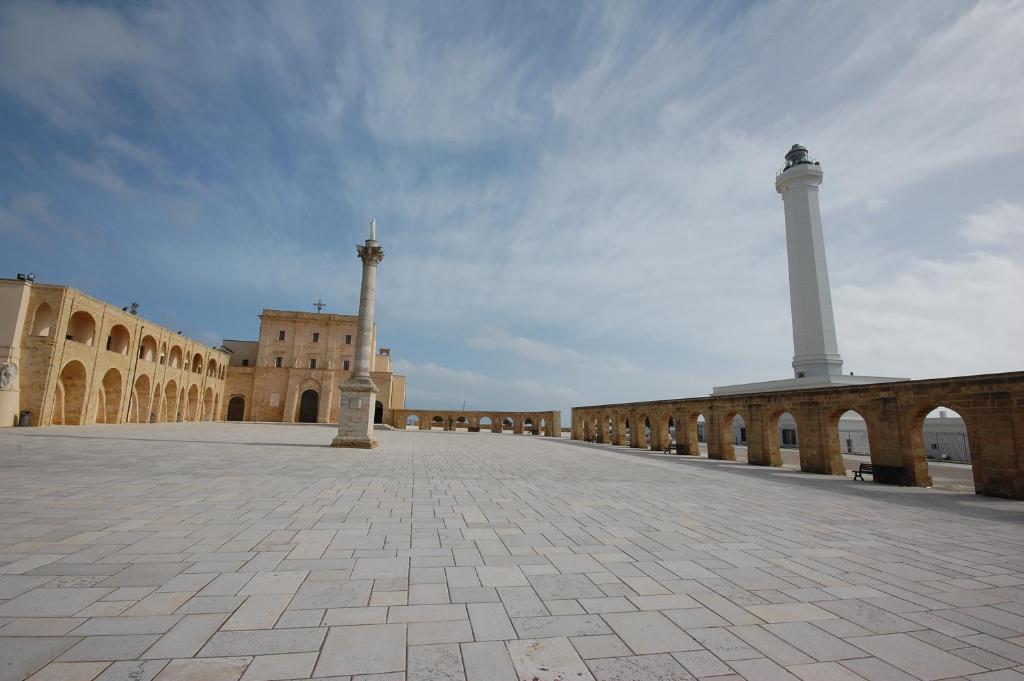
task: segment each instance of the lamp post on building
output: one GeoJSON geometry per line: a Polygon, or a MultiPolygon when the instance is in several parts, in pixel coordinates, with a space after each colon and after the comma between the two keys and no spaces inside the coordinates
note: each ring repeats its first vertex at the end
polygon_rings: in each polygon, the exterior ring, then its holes
{"type": "Polygon", "coordinates": [[[363,263],[355,347],[354,368],[351,376],[340,385],[340,401],[338,433],[331,443],[331,447],[374,448],[380,444],[373,436],[373,416],[378,390],[370,376],[370,366],[372,351],[376,275],[378,266],[383,258],[383,250],[376,239],[375,220],[370,220],[370,238],[357,247],[358,256],[363,263]]]}

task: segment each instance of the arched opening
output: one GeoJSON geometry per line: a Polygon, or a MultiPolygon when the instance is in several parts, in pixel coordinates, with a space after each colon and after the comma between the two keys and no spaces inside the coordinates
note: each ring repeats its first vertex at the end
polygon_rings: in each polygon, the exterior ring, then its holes
{"type": "Polygon", "coordinates": [[[203,409],[201,419],[204,420],[209,421],[213,419],[214,407],[215,403],[214,398],[214,392],[212,387],[207,387],[204,394],[203,409]]]}
{"type": "Polygon", "coordinates": [[[627,416],[624,422],[622,435],[622,439],[621,446],[629,446],[631,442],[632,430],[632,426],[631,421],[627,416]]]}
{"type": "Polygon", "coordinates": [[[244,396],[236,395],[229,400],[227,412],[227,421],[241,421],[244,419],[245,401],[244,396]]]}
{"type": "Polygon", "coordinates": [[[54,413],[52,422],[56,424],[73,425],[79,425],[83,423],[87,378],[84,366],[81,362],[74,360],[67,363],[60,372],[57,389],[55,394],[54,413]]]}
{"type": "Polygon", "coordinates": [[[975,489],[971,459],[970,439],[971,425],[957,410],[945,404],[941,404],[932,409],[923,409],[918,413],[915,426],[911,434],[912,452],[923,453],[933,480],[939,478],[941,487],[966,491],[975,489]]]}
{"type": "Polygon", "coordinates": [[[866,421],[860,413],[855,410],[848,410],[832,419],[838,441],[840,454],[844,456],[870,456],[871,450],[869,429],[866,421]]]}
{"type": "Polygon", "coordinates": [[[481,432],[490,432],[493,430],[493,422],[491,418],[487,416],[479,418],[479,428],[481,432]]]}
{"type": "Polygon", "coordinates": [[[534,423],[531,417],[527,417],[524,421],[524,426],[523,430],[524,434],[528,434],[530,435],[534,434],[534,423]]]}
{"type": "Polygon", "coordinates": [[[162,420],[165,422],[173,422],[177,420],[178,399],[176,382],[172,378],[166,385],[164,389],[163,409],[162,420]]]}
{"type": "Polygon", "coordinates": [[[537,431],[539,435],[547,435],[547,428],[546,419],[541,418],[538,427],[538,431],[537,431]]]}
{"type": "Polygon", "coordinates": [[[148,376],[142,373],[136,380],[129,418],[130,422],[141,423],[146,423],[150,422],[151,408],[151,384],[148,376]]]}
{"type": "Polygon", "coordinates": [[[182,385],[177,402],[177,406],[176,421],[184,421],[188,420],[188,416],[187,411],[188,407],[185,387],[182,385]]]}
{"type": "Polygon", "coordinates": [[[746,446],[746,428],[745,421],[738,411],[730,411],[725,414],[718,427],[719,431],[718,443],[719,449],[718,458],[724,460],[736,460],[735,446],[746,446]]]}
{"type": "Polygon", "coordinates": [[[793,464],[799,462],[799,447],[797,421],[794,415],[786,410],[777,410],[769,414],[766,429],[764,433],[764,451],[761,456],[748,452],[748,463],[759,465],[774,465],[793,464]]]}
{"type": "Polygon", "coordinates": [[[468,431],[469,427],[469,423],[468,419],[464,416],[458,416],[455,420],[454,426],[454,430],[468,431]]]}
{"type": "Polygon", "coordinates": [[[131,338],[127,328],[119,324],[112,327],[106,341],[106,350],[121,355],[127,355],[131,342],[131,338]]]}
{"type": "Polygon", "coordinates": [[[405,427],[407,430],[412,429],[419,429],[420,421],[419,415],[411,414],[406,417],[405,427]]]}
{"type": "Polygon", "coordinates": [[[313,389],[307,389],[301,395],[299,408],[298,421],[305,423],[316,423],[318,419],[319,403],[319,392],[313,389]]]}
{"type": "Polygon", "coordinates": [[[657,445],[657,450],[662,451],[670,452],[677,451],[672,447],[676,441],[676,423],[674,417],[670,415],[663,417],[659,443],[657,445]]]}
{"type": "Polygon", "coordinates": [[[182,349],[178,346],[173,346],[170,351],[168,362],[168,366],[171,368],[182,368],[183,356],[182,349]]]}
{"type": "Polygon", "coordinates": [[[139,359],[148,362],[155,362],[157,359],[157,347],[156,340],[151,336],[145,335],[140,344],[139,359]]]}
{"type": "Polygon", "coordinates": [[[435,415],[431,420],[431,430],[437,428],[444,429],[444,418],[439,415],[435,415]]]}
{"type": "Polygon", "coordinates": [[[151,416],[151,422],[157,423],[162,421],[162,415],[163,411],[162,402],[162,389],[160,383],[156,383],[153,389],[152,396],[152,401],[150,410],[151,416]]]}
{"type": "Polygon", "coordinates": [[[195,421],[199,421],[199,389],[197,385],[194,384],[189,387],[188,396],[186,420],[195,421]]]}
{"type": "Polygon", "coordinates": [[[651,442],[652,426],[649,417],[644,416],[644,427],[638,433],[642,439],[638,442],[638,446],[642,449],[646,449],[650,447],[652,443],[651,442]]]}
{"type": "Polygon", "coordinates": [[[210,358],[207,369],[207,376],[216,378],[218,371],[218,366],[215,358],[210,358]]]}
{"type": "Polygon", "coordinates": [[[501,430],[503,433],[507,431],[514,431],[515,426],[514,421],[511,417],[505,417],[502,421],[501,427],[502,426],[501,430]]]}
{"type": "Polygon", "coordinates": [[[95,321],[89,313],[82,311],[77,311],[71,315],[68,325],[66,339],[86,345],[90,346],[94,344],[96,326],[95,321]]]}
{"type": "Polygon", "coordinates": [[[165,365],[167,360],[167,348],[166,343],[161,343],[159,354],[159,364],[165,365]]]}
{"type": "Polygon", "coordinates": [[[47,337],[51,335],[55,315],[52,307],[48,303],[44,302],[37,307],[33,316],[33,320],[31,328],[31,336],[38,336],[47,337]]]}
{"type": "Polygon", "coordinates": [[[111,368],[105,374],[101,382],[104,399],[97,413],[97,421],[110,424],[115,424],[119,422],[122,397],[122,375],[117,369],[111,368]]]}
{"type": "Polygon", "coordinates": [[[383,424],[384,420],[384,404],[379,400],[375,402],[374,415],[374,424],[383,424]]]}
{"type": "Polygon", "coordinates": [[[202,374],[203,364],[203,358],[201,354],[195,353],[192,358],[191,367],[192,372],[198,374],[202,374]]]}

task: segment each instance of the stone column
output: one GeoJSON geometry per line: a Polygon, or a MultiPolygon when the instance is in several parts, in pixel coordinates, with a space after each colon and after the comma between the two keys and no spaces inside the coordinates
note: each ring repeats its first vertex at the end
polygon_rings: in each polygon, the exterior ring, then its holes
{"type": "Polygon", "coordinates": [[[331,443],[332,447],[375,448],[380,444],[373,434],[373,417],[378,389],[370,377],[374,318],[375,287],[377,268],[383,257],[383,250],[375,238],[375,221],[371,220],[370,238],[357,248],[358,257],[363,261],[353,374],[339,386],[340,400],[338,434],[331,443]]]}

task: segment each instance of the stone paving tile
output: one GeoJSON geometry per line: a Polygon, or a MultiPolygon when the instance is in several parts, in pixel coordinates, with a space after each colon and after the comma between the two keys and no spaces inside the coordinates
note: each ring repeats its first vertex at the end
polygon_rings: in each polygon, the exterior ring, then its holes
{"type": "Polygon", "coordinates": [[[331,627],[315,669],[314,676],[373,674],[406,671],[406,624],[381,624],[337,627],[331,627]]]}
{"type": "Polygon", "coordinates": [[[408,668],[406,674],[407,681],[466,681],[460,648],[458,644],[445,644],[443,645],[427,645],[423,646],[411,645],[408,649],[408,668]]]}
{"type": "Polygon", "coordinates": [[[53,662],[29,677],[29,681],[91,681],[103,671],[111,663],[105,662],[53,662]]]}
{"type": "Polygon", "coordinates": [[[697,650],[702,649],[700,645],[663,615],[657,612],[639,612],[609,614],[602,616],[621,639],[637,654],[643,654],[697,650]]]}
{"type": "Polygon", "coordinates": [[[504,643],[498,642],[479,642],[475,643],[462,643],[461,652],[467,681],[517,681],[517,675],[504,643]]]}
{"type": "Polygon", "coordinates": [[[530,681],[563,681],[567,679],[578,681],[594,681],[594,678],[567,638],[544,638],[511,641],[507,643],[508,651],[520,679],[526,679],[530,681]]]}
{"type": "Polygon", "coordinates": [[[893,681],[962,675],[992,681],[1020,676],[1024,666],[1024,538],[1014,504],[965,495],[872,485],[690,457],[656,458],[606,446],[486,435],[382,432],[379,450],[325,454],[325,428],[246,424],[158,425],[0,430],[0,460],[9,465],[0,479],[0,681],[20,681],[34,674],[100,673],[102,681],[123,681],[136,664],[141,679],[309,677],[386,681],[425,676],[512,681],[523,671],[554,679],[561,668],[588,678],[847,679],[893,681]]]}

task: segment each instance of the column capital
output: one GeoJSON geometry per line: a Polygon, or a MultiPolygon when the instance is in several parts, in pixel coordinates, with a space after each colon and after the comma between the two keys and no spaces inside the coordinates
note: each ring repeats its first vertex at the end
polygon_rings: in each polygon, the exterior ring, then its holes
{"type": "Polygon", "coordinates": [[[357,245],[357,253],[359,258],[363,261],[364,265],[371,266],[376,266],[381,262],[384,256],[383,248],[379,246],[377,241],[368,240],[364,245],[357,245]]]}

